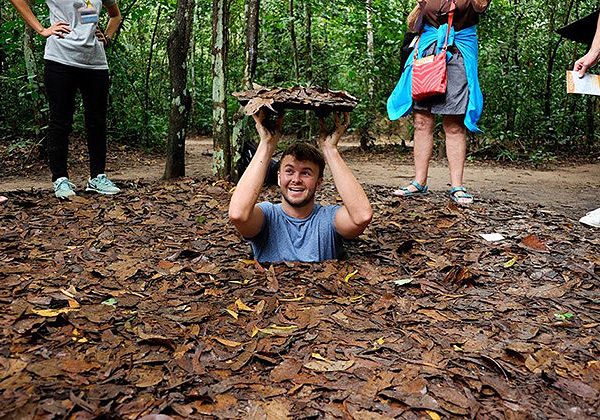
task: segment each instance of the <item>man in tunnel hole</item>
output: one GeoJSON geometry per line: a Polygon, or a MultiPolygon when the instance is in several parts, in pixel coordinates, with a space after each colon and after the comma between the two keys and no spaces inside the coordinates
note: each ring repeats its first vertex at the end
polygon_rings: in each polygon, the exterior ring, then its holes
{"type": "Polygon", "coordinates": [[[289,261],[316,262],[339,258],[342,252],[342,239],[353,239],[361,235],[372,219],[372,209],[366,194],[338,151],[338,142],[349,126],[349,114],[334,113],[335,128],[331,132],[327,130],[324,117],[319,117],[320,133],[318,141],[320,149],[308,143],[299,142],[291,144],[283,153],[277,177],[282,199],[281,203],[257,202],[272,157],[282,136],[283,113],[272,122],[265,110],[253,115],[260,140],[257,150],[237,186],[230,201],[229,216],[231,221],[242,236],[250,242],[256,260],[260,262],[276,262],[289,261]],[[315,202],[316,191],[322,186],[325,164],[329,167],[336,189],[342,199],[343,205],[321,205],[315,202]]]}

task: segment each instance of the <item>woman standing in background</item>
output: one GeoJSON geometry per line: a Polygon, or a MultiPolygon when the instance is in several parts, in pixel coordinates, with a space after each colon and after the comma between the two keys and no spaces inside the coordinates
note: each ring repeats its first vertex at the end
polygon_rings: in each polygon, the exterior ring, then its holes
{"type": "Polygon", "coordinates": [[[464,166],[466,158],[466,131],[479,132],[477,124],[482,112],[483,98],[478,79],[478,42],[476,28],[480,16],[489,6],[490,0],[423,0],[418,2],[418,12],[414,10],[409,19],[409,27],[416,32],[420,32],[419,51],[419,58],[437,54],[442,50],[447,31],[448,16],[453,4],[455,7],[452,27],[448,41],[448,57],[447,61],[448,81],[446,94],[433,97],[419,102],[413,101],[411,97],[413,56],[409,57],[401,78],[388,100],[388,115],[392,121],[413,112],[414,116],[414,154],[415,178],[410,184],[393,192],[397,196],[406,197],[426,194],[428,190],[427,183],[429,164],[433,151],[435,120],[435,115],[441,115],[443,119],[443,126],[446,137],[446,151],[451,181],[450,198],[460,204],[469,204],[473,202],[473,197],[463,185],[464,166]]]}
{"type": "Polygon", "coordinates": [[[51,27],[45,28],[33,13],[27,0],[11,0],[12,4],[31,28],[46,39],[44,59],[45,63],[44,80],[49,103],[50,117],[48,132],[48,157],[55,196],[63,200],[75,194],[75,186],[69,179],[67,167],[68,155],[68,138],[72,128],[76,94],[79,89],[83,101],[87,143],[90,161],[90,177],[85,190],[109,195],[119,193],[120,189],[105,175],[106,155],[106,122],[109,86],[109,76],[105,50],[116,32],[121,21],[120,11],[115,0],[46,0],[50,15],[51,27]],[[103,6],[107,9],[109,18],[105,32],[99,29],[98,24],[100,11],[103,6]]]}

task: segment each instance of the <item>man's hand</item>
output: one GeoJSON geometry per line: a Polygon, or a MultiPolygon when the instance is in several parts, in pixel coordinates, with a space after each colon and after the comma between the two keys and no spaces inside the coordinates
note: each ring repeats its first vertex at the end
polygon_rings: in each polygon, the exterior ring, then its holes
{"type": "Polygon", "coordinates": [[[599,61],[600,57],[600,50],[596,49],[597,50],[591,49],[588,53],[578,60],[576,62],[573,70],[577,72],[579,77],[583,78],[588,69],[595,65],[599,61]]]}
{"type": "Polygon", "coordinates": [[[66,34],[70,33],[71,29],[67,22],[57,22],[48,28],[44,28],[39,34],[45,38],[51,37],[49,36],[55,35],[63,39],[66,34]]]}
{"type": "Polygon", "coordinates": [[[337,148],[339,141],[343,135],[346,131],[350,123],[349,112],[343,112],[343,120],[340,119],[341,113],[339,112],[334,113],[334,118],[335,128],[333,132],[329,133],[327,129],[324,117],[320,117],[319,120],[320,129],[319,142],[321,148],[330,147],[337,148]]]}
{"type": "Polygon", "coordinates": [[[259,135],[261,143],[264,143],[274,150],[282,136],[281,128],[282,128],[284,117],[284,113],[281,113],[273,123],[269,121],[267,112],[262,109],[260,109],[258,113],[253,115],[256,125],[256,129],[259,135]]]}

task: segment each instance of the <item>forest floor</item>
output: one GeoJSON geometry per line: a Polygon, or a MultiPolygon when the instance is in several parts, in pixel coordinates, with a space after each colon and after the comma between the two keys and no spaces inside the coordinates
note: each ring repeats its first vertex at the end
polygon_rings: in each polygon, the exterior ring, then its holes
{"type": "MultiPolygon", "coordinates": [[[[598,206],[599,164],[559,166],[547,171],[469,163],[466,183],[478,196],[475,204],[463,209],[451,204],[445,194],[446,166],[434,163],[431,184],[434,193],[416,200],[400,200],[389,195],[390,189],[410,180],[410,158],[397,156],[389,147],[366,155],[350,147],[343,152],[363,182],[374,207],[375,219],[360,239],[346,243],[347,259],[316,264],[288,263],[263,267],[251,260],[250,250],[227,221],[227,207],[233,185],[209,177],[209,144],[201,139],[189,148],[189,177],[175,182],[158,182],[164,166],[160,158],[129,151],[112,151],[108,170],[124,191],[113,198],[82,193],[69,202],[57,202],[51,195],[46,169],[34,162],[24,168],[6,164],[0,189],[10,198],[0,211],[0,418],[115,418],[157,420],[188,418],[351,418],[355,419],[468,417],[473,418],[593,418],[600,407],[600,237],[597,230],[576,223],[580,213],[598,206]],[[490,242],[480,234],[501,233],[503,240],[490,242]]],[[[84,152],[74,154],[74,181],[84,186],[84,152]]],[[[338,199],[331,182],[326,182],[320,197],[330,204],[338,199]]],[[[276,189],[265,190],[264,199],[278,199],[276,189]]]]}

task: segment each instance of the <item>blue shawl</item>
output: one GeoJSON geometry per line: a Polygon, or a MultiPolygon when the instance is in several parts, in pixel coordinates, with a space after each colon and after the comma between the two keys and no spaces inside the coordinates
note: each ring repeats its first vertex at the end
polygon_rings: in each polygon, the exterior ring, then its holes
{"type": "MultiPolygon", "coordinates": [[[[447,45],[455,45],[463,56],[469,92],[469,99],[464,121],[465,125],[469,131],[477,133],[481,132],[477,125],[483,111],[483,97],[478,78],[478,42],[476,26],[472,26],[459,31],[451,29],[447,45]]],[[[402,75],[394,90],[388,99],[387,109],[390,120],[395,120],[408,114],[412,111],[413,102],[412,97],[412,67],[414,60],[414,54],[411,54],[405,65],[402,75]]],[[[443,47],[447,29],[447,24],[441,25],[438,29],[426,23],[419,44],[419,58],[423,58],[423,53],[436,41],[438,54],[443,47]]],[[[452,55],[448,51],[448,58],[452,55]]]]}

